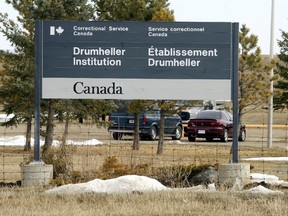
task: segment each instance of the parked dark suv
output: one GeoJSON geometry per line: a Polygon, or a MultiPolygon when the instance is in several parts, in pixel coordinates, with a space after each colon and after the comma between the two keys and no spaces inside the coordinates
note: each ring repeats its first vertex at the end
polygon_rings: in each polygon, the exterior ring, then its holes
{"type": "MultiPolygon", "coordinates": [[[[121,140],[123,135],[130,135],[130,136],[134,134],[134,115],[127,113],[111,113],[110,118],[111,123],[108,129],[109,132],[112,132],[112,135],[115,140],[121,140]]],[[[139,133],[140,139],[146,139],[155,140],[159,134],[160,124],[160,112],[147,112],[145,113],[139,113],[139,133]]],[[[180,140],[182,136],[182,121],[179,115],[175,114],[176,115],[169,115],[165,116],[164,123],[164,136],[168,136],[172,137],[172,139],[176,140],[180,140]]]]}

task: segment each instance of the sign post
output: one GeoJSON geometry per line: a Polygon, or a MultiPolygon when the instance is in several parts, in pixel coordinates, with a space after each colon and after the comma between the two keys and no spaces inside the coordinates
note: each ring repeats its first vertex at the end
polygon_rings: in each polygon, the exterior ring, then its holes
{"type": "Polygon", "coordinates": [[[42,50],[42,46],[40,34],[40,29],[41,23],[36,21],[35,26],[35,42],[36,40],[35,47],[35,61],[36,59],[35,66],[35,71],[34,78],[35,76],[34,84],[35,82],[34,97],[34,117],[35,121],[34,126],[34,161],[38,162],[42,161],[40,159],[40,111],[41,91],[41,82],[42,78],[40,73],[41,69],[40,65],[43,65],[41,56],[42,50]]]}
{"type": "Polygon", "coordinates": [[[238,35],[239,29],[239,24],[234,22],[233,27],[233,32],[234,32],[232,40],[233,42],[233,67],[232,69],[233,73],[232,84],[233,88],[232,91],[233,111],[233,128],[237,130],[233,130],[233,135],[232,154],[232,161],[233,163],[237,163],[239,162],[238,153],[238,142],[239,130],[240,130],[238,110],[239,110],[238,93],[238,47],[239,39],[238,35]]]}

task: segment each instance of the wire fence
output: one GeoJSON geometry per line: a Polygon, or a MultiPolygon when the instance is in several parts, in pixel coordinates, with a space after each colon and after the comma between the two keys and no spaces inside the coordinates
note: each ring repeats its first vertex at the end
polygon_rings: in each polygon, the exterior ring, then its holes
{"type": "MultiPolygon", "coordinates": [[[[140,140],[140,150],[132,150],[133,136],[125,136],[120,140],[114,140],[112,134],[108,132],[106,128],[99,128],[86,124],[78,124],[74,123],[69,126],[67,145],[67,155],[72,159],[71,166],[74,171],[80,172],[95,178],[97,173],[103,170],[103,164],[108,157],[115,157],[119,163],[131,168],[142,166],[146,166],[151,170],[158,167],[163,167],[183,165],[201,165],[208,164],[215,165],[223,163],[229,163],[232,158],[231,151],[232,139],[225,143],[218,140],[207,142],[203,139],[198,139],[194,142],[189,142],[187,137],[182,137],[180,141],[166,137],[164,141],[164,151],[162,155],[157,155],[157,148],[158,140],[151,141],[145,140],[140,140]]],[[[272,148],[267,148],[267,129],[265,125],[247,127],[247,138],[245,142],[239,142],[238,152],[239,158],[241,163],[249,163],[251,168],[251,173],[259,173],[278,176],[280,180],[288,181],[288,127],[286,125],[273,129],[273,144],[272,148]]],[[[0,127],[0,181],[5,182],[13,182],[21,180],[21,176],[20,165],[28,163],[33,159],[33,146],[31,151],[24,151],[25,133],[25,125],[21,125],[16,128],[10,128],[0,127]]],[[[54,131],[55,149],[59,148],[65,125],[57,124],[54,131]]]]}

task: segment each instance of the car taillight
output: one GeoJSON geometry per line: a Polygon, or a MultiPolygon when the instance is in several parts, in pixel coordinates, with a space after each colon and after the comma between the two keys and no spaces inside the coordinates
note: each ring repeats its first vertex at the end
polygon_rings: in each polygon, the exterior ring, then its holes
{"type": "Polygon", "coordinates": [[[193,126],[197,126],[195,124],[191,119],[188,123],[188,126],[190,127],[193,126]]]}
{"type": "Polygon", "coordinates": [[[147,118],[145,117],[143,117],[143,124],[146,124],[147,120],[147,118]]]}
{"type": "Polygon", "coordinates": [[[218,121],[214,121],[209,124],[212,126],[216,126],[217,127],[222,126],[220,122],[218,121]]]}

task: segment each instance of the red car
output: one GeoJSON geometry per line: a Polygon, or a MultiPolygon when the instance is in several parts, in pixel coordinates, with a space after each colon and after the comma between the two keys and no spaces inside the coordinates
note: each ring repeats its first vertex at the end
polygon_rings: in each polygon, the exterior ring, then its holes
{"type": "MultiPolygon", "coordinates": [[[[226,142],[228,141],[228,138],[233,138],[233,119],[232,114],[224,110],[205,110],[198,113],[194,119],[190,119],[188,123],[187,131],[188,135],[188,139],[191,143],[197,139],[195,138],[204,138],[208,141],[212,141],[215,138],[220,138],[221,141],[226,142]]],[[[239,134],[238,141],[245,141],[246,137],[246,130],[245,125],[241,124],[239,134]]]]}

